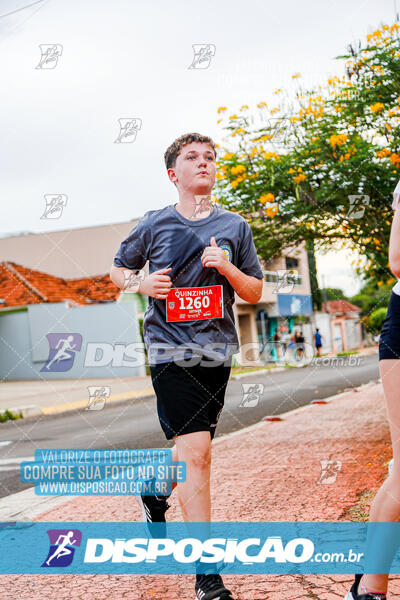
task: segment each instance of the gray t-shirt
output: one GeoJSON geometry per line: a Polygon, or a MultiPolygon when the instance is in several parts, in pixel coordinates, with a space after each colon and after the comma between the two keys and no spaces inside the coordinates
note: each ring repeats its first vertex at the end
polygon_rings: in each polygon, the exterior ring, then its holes
{"type": "Polygon", "coordinates": [[[173,267],[168,274],[174,287],[198,287],[222,284],[224,310],[222,318],[202,319],[183,322],[166,322],[166,300],[150,297],[143,324],[143,332],[149,364],[155,364],[201,356],[216,360],[224,360],[239,351],[238,340],[233,313],[234,291],[228,280],[213,267],[203,267],[201,257],[205,248],[211,245],[210,239],[213,235],[218,246],[223,248],[232,263],[245,274],[263,279],[263,272],[259,263],[250,227],[244,218],[235,213],[214,205],[208,217],[195,221],[184,218],[172,204],[164,208],[146,212],[122,243],[114,259],[114,265],[134,270],[142,269],[149,259],[149,273],[165,268],[173,267]]]}

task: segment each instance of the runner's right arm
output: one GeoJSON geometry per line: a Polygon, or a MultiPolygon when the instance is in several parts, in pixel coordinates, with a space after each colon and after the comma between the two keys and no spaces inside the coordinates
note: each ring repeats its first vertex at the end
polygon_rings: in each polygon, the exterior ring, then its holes
{"type": "Polygon", "coordinates": [[[154,226],[151,222],[151,211],[149,211],[138,221],[129,234],[122,242],[114,258],[113,263],[110,269],[110,278],[116,286],[128,292],[142,293],[158,299],[163,299],[167,297],[171,284],[170,276],[166,275],[172,268],[161,269],[152,273],[146,278],[143,268],[150,257],[151,252],[154,226]]]}
{"type": "MultiPolygon", "coordinates": [[[[127,270],[134,274],[134,270],[130,270],[124,267],[117,267],[112,264],[110,271],[110,278],[116,286],[125,291],[132,291],[145,294],[153,297],[157,299],[166,299],[172,285],[170,277],[165,273],[171,271],[171,267],[159,270],[154,272],[140,281],[138,288],[132,281],[132,285],[127,287],[125,285],[127,270]]],[[[139,277],[140,273],[136,276],[139,277]]]]}

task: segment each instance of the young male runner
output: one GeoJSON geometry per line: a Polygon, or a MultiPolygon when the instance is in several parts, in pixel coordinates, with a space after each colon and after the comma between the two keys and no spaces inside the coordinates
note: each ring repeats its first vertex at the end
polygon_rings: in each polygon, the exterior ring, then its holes
{"type": "MultiPolygon", "coordinates": [[[[239,215],[212,204],[210,198],[216,175],[216,148],[212,139],[197,133],[189,133],[178,138],[167,149],[164,156],[169,179],[176,186],[180,202],[146,212],[121,245],[114,259],[109,277],[120,287],[124,286],[124,270],[141,270],[149,259],[149,274],[135,289],[149,296],[149,304],[144,317],[143,331],[153,385],[157,398],[157,407],[160,424],[168,440],[174,439],[173,460],[186,462],[186,481],[178,485],[180,507],[185,521],[208,523],[211,519],[210,484],[211,444],[224,402],[225,390],[230,375],[232,354],[238,352],[239,344],[233,314],[234,290],[243,299],[255,305],[262,295],[263,276],[248,223],[239,215]]],[[[201,574],[197,572],[195,590],[199,600],[233,600],[231,593],[223,584],[221,576],[216,574],[201,574]]],[[[140,501],[145,519],[150,523],[165,522],[165,512],[169,507],[166,496],[141,496],[140,501]]]]}

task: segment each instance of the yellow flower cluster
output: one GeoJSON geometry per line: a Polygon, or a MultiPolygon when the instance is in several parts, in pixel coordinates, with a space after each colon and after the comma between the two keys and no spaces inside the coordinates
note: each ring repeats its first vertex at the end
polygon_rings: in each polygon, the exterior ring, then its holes
{"type": "Polygon", "coordinates": [[[268,217],[273,218],[278,212],[278,207],[275,203],[275,205],[266,208],[264,212],[268,217]]]}
{"type": "Polygon", "coordinates": [[[282,89],[276,89],[278,90],[274,91],[274,95],[276,95],[280,93],[282,93],[282,89]]]}
{"type": "Polygon", "coordinates": [[[219,107],[217,111],[218,113],[218,114],[222,112],[227,110],[227,107],[219,107]]]}
{"type": "Polygon", "coordinates": [[[378,102],[370,106],[370,108],[373,113],[381,112],[384,108],[384,104],[380,102],[378,102]]]}
{"type": "Polygon", "coordinates": [[[236,135],[241,133],[243,134],[247,133],[241,128],[239,128],[234,131],[233,130],[232,137],[235,137],[236,135]]]}
{"type": "Polygon", "coordinates": [[[372,65],[370,66],[371,70],[372,70],[376,72],[380,75],[383,75],[383,70],[381,66],[379,65],[372,65]]]}
{"type": "MultiPolygon", "coordinates": [[[[389,32],[391,36],[392,35],[399,29],[399,25],[395,24],[394,24],[390,27],[390,29],[388,25],[384,25],[382,26],[382,30],[379,29],[372,33],[367,35],[367,41],[370,42],[370,41],[379,42],[380,38],[382,38],[382,32],[385,31],[389,32]]],[[[382,40],[386,42],[390,40],[390,38],[385,36],[382,40]]]]}
{"type": "Polygon", "coordinates": [[[346,142],[348,138],[349,137],[345,134],[334,134],[330,136],[329,140],[332,147],[334,148],[346,142]]]}
{"type": "Polygon", "coordinates": [[[256,106],[259,108],[263,108],[267,107],[267,104],[265,102],[261,102],[256,106]]]}
{"type": "Polygon", "coordinates": [[[268,202],[274,202],[275,198],[273,194],[272,193],[268,193],[263,195],[259,198],[259,202],[262,204],[264,204],[268,202]]]}
{"type": "Polygon", "coordinates": [[[295,79],[301,77],[301,74],[300,73],[296,73],[292,75],[292,79],[295,79]]]}
{"type": "Polygon", "coordinates": [[[241,180],[240,179],[239,177],[238,179],[234,180],[231,182],[231,186],[234,188],[237,187],[241,180]]]}
{"type": "MultiPolygon", "coordinates": [[[[303,172],[303,171],[302,167],[298,167],[297,170],[297,175],[293,178],[295,183],[297,184],[306,179],[306,175],[303,172]]],[[[296,173],[296,169],[292,168],[291,167],[288,171],[289,174],[293,174],[296,173]]]]}
{"type": "Polygon", "coordinates": [[[231,174],[236,175],[236,174],[246,172],[246,169],[244,165],[236,165],[238,166],[233,166],[231,169],[231,174]]]}
{"type": "Polygon", "coordinates": [[[279,158],[279,155],[275,152],[264,152],[263,155],[263,157],[267,160],[271,158],[279,158]]]}
{"type": "Polygon", "coordinates": [[[264,135],[258,138],[254,138],[253,142],[261,141],[265,141],[270,140],[274,137],[273,136],[272,134],[264,134],[264,135]]]}
{"type": "Polygon", "coordinates": [[[271,108],[270,114],[275,114],[273,113],[279,112],[280,109],[278,108],[273,108],[272,110],[271,108]]]}
{"type": "Polygon", "coordinates": [[[400,161],[400,155],[396,153],[393,153],[390,157],[390,159],[391,163],[395,166],[399,165],[400,161]]]}
{"type": "Polygon", "coordinates": [[[384,158],[390,155],[391,154],[391,150],[387,148],[385,148],[376,152],[376,154],[378,158],[384,158]]]}
{"type": "Polygon", "coordinates": [[[344,156],[342,155],[341,155],[339,160],[341,161],[339,162],[344,162],[342,161],[347,160],[351,157],[351,153],[350,152],[346,152],[344,156]]]}
{"type": "Polygon", "coordinates": [[[240,109],[240,111],[245,110],[249,108],[248,105],[243,105],[240,109]]]}
{"type": "Polygon", "coordinates": [[[229,160],[235,156],[235,154],[233,153],[226,153],[224,157],[222,158],[225,160],[229,160]]]}
{"type": "Polygon", "coordinates": [[[231,182],[231,186],[234,188],[238,186],[247,176],[246,169],[243,165],[238,165],[231,168],[231,174],[237,175],[236,174],[242,173],[242,175],[241,175],[231,182]]]}
{"type": "Polygon", "coordinates": [[[317,118],[323,115],[323,108],[320,106],[314,109],[310,102],[309,106],[304,108],[299,111],[299,116],[300,118],[305,115],[310,114],[317,118]]]}
{"type": "Polygon", "coordinates": [[[306,179],[306,175],[304,173],[300,173],[300,174],[294,177],[294,181],[297,185],[298,184],[306,179]]]}

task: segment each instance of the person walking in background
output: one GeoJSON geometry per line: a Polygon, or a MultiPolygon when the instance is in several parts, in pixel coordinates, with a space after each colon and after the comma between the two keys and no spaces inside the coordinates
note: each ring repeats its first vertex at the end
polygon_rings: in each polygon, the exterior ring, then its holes
{"type": "Polygon", "coordinates": [[[316,328],[316,333],[315,331],[314,337],[315,345],[317,353],[317,356],[321,356],[322,341],[322,337],[319,331],[319,328],[316,328]]]}
{"type": "Polygon", "coordinates": [[[277,329],[274,334],[272,338],[273,344],[273,353],[276,357],[277,361],[278,360],[280,359],[282,355],[281,350],[281,345],[280,340],[281,342],[281,336],[279,333],[278,329],[277,329]]]}
{"type": "Polygon", "coordinates": [[[305,339],[302,331],[301,330],[297,337],[297,354],[299,358],[303,358],[304,352],[304,345],[305,339]]]}

